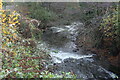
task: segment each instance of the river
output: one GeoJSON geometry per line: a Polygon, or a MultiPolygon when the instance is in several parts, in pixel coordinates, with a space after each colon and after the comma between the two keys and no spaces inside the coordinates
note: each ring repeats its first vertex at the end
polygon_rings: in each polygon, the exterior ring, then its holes
{"type": "MultiPolygon", "coordinates": [[[[76,44],[75,43],[77,35],[78,37],[79,30],[80,32],[83,28],[84,30],[84,25],[80,22],[74,22],[70,24],[72,25],[62,25],[54,26],[48,29],[43,33],[42,38],[43,42],[37,45],[39,46],[36,47],[42,48],[42,47],[49,51],[49,55],[50,55],[52,59],[51,58],[52,65],[51,63],[47,65],[49,67],[51,65],[57,67],[51,70],[54,71],[52,72],[59,74],[61,73],[59,72],[73,72],[76,76],[77,74],[77,78],[82,78],[84,80],[91,80],[89,79],[96,80],[111,80],[109,79],[115,80],[114,78],[118,77],[117,76],[117,75],[113,73],[108,70],[107,69],[107,68],[102,66],[101,63],[105,65],[106,64],[108,64],[105,61],[101,62],[98,57],[94,54],[81,48],[82,49],[78,49],[76,44]]],[[[6,9],[10,9],[14,7],[15,6],[6,6],[6,9]]]]}
{"type": "Polygon", "coordinates": [[[74,22],[70,24],[72,25],[64,25],[54,26],[48,29],[43,33],[42,37],[43,43],[44,41],[47,50],[49,50],[49,53],[51,57],[52,64],[48,64],[55,66],[55,68],[51,70],[55,73],[60,74],[61,70],[63,72],[72,72],[77,75],[77,78],[82,78],[84,80],[92,78],[94,80],[98,79],[99,78],[110,79],[112,78],[114,80],[114,79],[117,75],[107,70],[107,68],[102,66],[101,63],[104,65],[105,64],[107,64],[107,62],[101,62],[97,56],[89,51],[85,51],[84,49],[78,49],[76,43],[75,45],[76,38],[78,35],[79,31],[83,29],[84,27],[84,25],[82,23],[78,22],[74,22]]]}

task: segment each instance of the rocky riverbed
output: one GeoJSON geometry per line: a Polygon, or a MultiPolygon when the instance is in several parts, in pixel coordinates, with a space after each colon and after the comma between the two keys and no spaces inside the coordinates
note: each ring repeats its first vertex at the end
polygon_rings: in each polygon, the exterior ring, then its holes
{"type": "Polygon", "coordinates": [[[75,22],[70,25],[64,25],[52,27],[47,30],[43,33],[42,38],[50,52],[51,60],[52,63],[47,65],[48,70],[50,70],[52,72],[59,74],[61,74],[61,72],[70,72],[78,76],[76,77],[78,78],[82,78],[84,80],[92,78],[95,80],[99,78],[107,79],[113,79],[117,77],[118,76],[109,71],[108,70],[109,65],[108,62],[103,59],[99,58],[98,56],[94,54],[90,51],[86,51],[86,50],[82,48],[78,48],[76,44],[75,45],[76,38],[78,35],[79,31],[82,31],[84,25],[82,23],[78,22],[75,22]]]}

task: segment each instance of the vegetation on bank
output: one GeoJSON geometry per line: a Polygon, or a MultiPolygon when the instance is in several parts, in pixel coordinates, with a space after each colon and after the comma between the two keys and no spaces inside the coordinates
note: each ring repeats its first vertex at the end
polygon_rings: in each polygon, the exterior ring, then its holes
{"type": "Polygon", "coordinates": [[[109,13],[108,11],[107,14],[103,17],[102,22],[99,29],[103,34],[102,33],[102,38],[104,41],[105,42],[108,44],[105,44],[104,48],[108,48],[110,52],[111,55],[118,55],[120,51],[119,47],[120,49],[120,27],[118,19],[119,18],[118,15],[119,14],[118,11],[118,4],[116,7],[112,7],[109,9],[109,13]]]}
{"type": "Polygon", "coordinates": [[[83,37],[82,39],[80,34],[80,38],[81,38],[80,44],[84,44],[82,45],[89,48],[95,48],[99,51],[98,52],[104,53],[108,55],[118,55],[120,51],[119,49],[120,45],[119,43],[120,39],[119,40],[120,29],[118,21],[118,3],[98,3],[92,2],[94,3],[73,3],[75,4],[69,3],[64,4],[56,3],[57,4],[51,3],[25,3],[24,6],[29,7],[28,12],[29,10],[28,16],[37,19],[42,21],[40,22],[46,23],[46,24],[40,24],[42,25],[38,27],[47,27],[47,25],[47,23],[49,27],[49,22],[51,22],[53,23],[54,21],[59,19],[59,20],[63,21],[62,23],[60,24],[64,23],[64,22],[64,19],[66,23],[67,23],[66,21],[70,22],[69,18],[70,19],[74,21],[78,20],[83,22],[85,27],[84,35],[82,35],[83,37]],[[58,9],[58,6],[56,5],[61,5],[58,9]],[[41,14],[43,15],[36,15],[38,14],[42,13],[41,14]],[[85,40],[85,42],[83,38],[87,38],[85,40]],[[90,47],[87,46],[90,44],[90,47]],[[32,13],[33,12],[35,13],[32,13]]]}
{"type": "Polygon", "coordinates": [[[14,5],[18,5],[16,8],[17,11],[27,17],[34,19],[40,20],[42,22],[40,26],[36,26],[40,28],[44,28],[48,25],[46,24],[50,22],[50,21],[54,21],[57,20],[57,14],[52,11],[51,12],[48,8],[41,6],[44,4],[42,3],[34,2],[30,3],[32,2],[27,2],[23,3],[17,3],[14,5]],[[25,7],[24,9],[22,8],[25,7]]]}
{"type": "Polygon", "coordinates": [[[110,69],[112,71],[119,75],[120,69],[119,71],[120,65],[119,66],[120,61],[117,59],[120,58],[120,20],[120,10],[119,3],[109,3],[105,2],[107,3],[80,3],[80,5],[84,11],[81,15],[83,14],[81,20],[85,25],[85,29],[83,35],[78,36],[78,46],[83,47],[86,49],[91,51],[95,53],[99,56],[104,59],[104,58],[109,61],[110,69]],[[89,5],[89,10],[88,8],[89,5]]]}
{"type": "Polygon", "coordinates": [[[120,33],[119,16],[119,10],[118,10],[119,8],[118,3],[80,3],[81,9],[85,11],[80,15],[83,15],[81,19],[85,25],[85,29],[86,29],[84,37],[85,39],[86,37],[85,41],[81,41],[84,47],[85,45],[87,49],[92,48],[90,49],[95,48],[93,49],[97,48],[98,52],[97,53],[99,53],[99,52],[104,51],[101,53],[104,53],[108,55],[110,54],[111,55],[118,55],[120,51],[119,49],[120,45],[120,33]],[[88,9],[88,5],[89,7],[91,9],[88,9]],[[90,47],[88,46],[91,45],[90,47]],[[100,50],[101,48],[101,51],[100,50]]]}
{"type": "MultiPolygon", "coordinates": [[[[21,37],[17,30],[20,25],[20,20],[19,22],[20,17],[20,13],[19,15],[15,10],[14,12],[3,10],[1,10],[1,14],[2,18],[1,16],[2,28],[2,49],[1,47],[2,53],[2,61],[3,63],[2,68],[3,70],[1,72],[1,77],[9,77],[7,78],[11,77],[11,78],[15,77],[19,77],[23,75],[23,74],[20,73],[26,72],[24,76],[27,76],[27,74],[30,75],[28,74],[33,74],[33,72],[31,73],[29,73],[27,72],[34,71],[35,68],[39,73],[39,71],[37,70],[41,69],[43,64],[39,64],[41,63],[39,61],[40,57],[31,55],[31,53],[35,53],[34,52],[30,46],[24,45],[25,43],[23,42],[29,42],[29,41],[22,38],[21,37]],[[30,60],[32,61],[29,61],[30,60]]],[[[34,75],[35,76],[36,72],[34,75]]]]}
{"type": "Polygon", "coordinates": [[[0,57],[1,55],[2,63],[2,70],[0,70],[0,79],[5,78],[62,78],[66,77],[70,78],[71,76],[72,78],[75,76],[70,74],[72,73],[65,73],[62,75],[60,75],[54,74],[46,70],[45,66],[48,61],[47,61],[49,58],[49,54],[47,54],[47,52],[41,49],[38,50],[36,47],[37,42],[39,42],[36,40],[40,40],[40,33],[43,32],[36,28],[37,27],[33,24],[35,23],[31,21],[33,19],[27,18],[23,18],[23,16],[22,15],[15,11],[13,12],[9,10],[1,10],[0,12],[1,18],[1,22],[2,40],[2,47],[0,48],[1,52],[0,57]],[[36,33],[37,31],[37,35],[36,33]],[[28,34],[29,32],[29,36],[28,34]]]}
{"type": "MultiPolygon", "coordinates": [[[[4,10],[0,11],[2,27],[2,47],[0,50],[2,50],[1,54],[3,61],[3,70],[1,70],[0,74],[0,78],[29,78],[37,77],[47,78],[51,78],[76,77],[70,73],[65,73],[62,75],[53,74],[53,73],[46,71],[45,66],[46,62],[47,64],[47,59],[49,58],[47,52],[42,50],[39,50],[35,47],[38,41],[36,41],[41,39],[42,30],[37,28],[40,27],[46,27],[46,25],[49,21],[53,21],[53,22],[58,19],[60,15],[56,15],[57,12],[50,11],[48,7],[43,7],[42,3],[30,3],[26,4],[27,3],[23,4],[23,5],[28,7],[26,12],[22,15],[18,13],[23,13],[25,12],[15,11],[13,12],[4,10]],[[40,20],[41,22],[42,23],[38,26],[35,25],[34,22],[31,22],[32,19],[37,19],[39,23],[40,20]]],[[[104,6],[98,7],[94,7],[98,5],[97,4],[90,6],[90,9],[85,9],[89,7],[84,3],[85,4],[82,3],[78,6],[80,6],[80,10],[86,10],[82,12],[78,15],[76,16],[80,18],[76,19],[82,21],[85,25],[85,27],[87,31],[86,35],[82,35],[87,39],[83,42],[84,39],[79,36],[82,39],[81,43],[88,48],[89,42],[87,41],[91,41],[90,44],[91,45],[90,50],[96,49],[97,50],[93,50],[97,53],[100,53],[100,55],[104,53],[105,54],[101,56],[104,56],[109,55],[116,56],[120,55],[120,33],[119,14],[119,9],[118,11],[119,6],[113,6],[116,4],[112,4],[114,5],[108,7],[104,6]],[[90,36],[90,38],[87,37],[90,36]]],[[[63,15],[60,16],[64,17],[63,15]]]]}

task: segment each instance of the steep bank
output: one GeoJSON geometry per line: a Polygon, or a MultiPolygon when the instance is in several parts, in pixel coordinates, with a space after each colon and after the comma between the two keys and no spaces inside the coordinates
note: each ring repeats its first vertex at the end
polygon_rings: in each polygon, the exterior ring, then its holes
{"type": "MultiPolygon", "coordinates": [[[[54,48],[51,54],[52,55],[57,55],[55,56],[50,56],[54,58],[55,58],[54,61],[58,60],[59,62],[63,61],[63,63],[58,65],[66,65],[64,61],[67,58],[71,57],[72,58],[77,58],[75,62],[76,63],[73,63],[74,66],[78,62],[80,61],[85,66],[87,66],[86,62],[87,63],[89,63],[89,61],[79,60],[81,57],[87,53],[87,54],[91,54],[91,51],[95,53],[99,56],[100,60],[102,60],[106,59],[106,55],[101,53],[107,53],[107,51],[103,49],[102,50],[101,52],[101,49],[98,50],[98,48],[104,48],[100,37],[98,36],[101,35],[98,30],[97,30],[103,16],[108,10],[111,5],[111,3],[84,3],[80,4],[80,8],[78,4],[77,6],[71,3],[71,5],[67,5],[66,3],[43,3],[41,8],[41,4],[37,3],[37,5],[33,5],[32,8],[33,6],[32,10],[30,7],[31,12],[26,14],[31,16],[31,18],[33,17],[38,19],[41,20],[42,20],[43,25],[37,26],[35,27],[39,27],[40,30],[45,29],[46,29],[43,34],[43,41],[48,44],[50,45],[50,51],[52,47],[54,48]],[[76,34],[72,34],[76,32],[76,27],[72,27],[70,26],[72,22],[74,22],[75,21],[82,22],[84,25],[84,27],[79,26],[79,35],[77,35],[77,40],[76,38],[76,34]],[[90,50],[90,51],[89,52],[85,51],[85,49],[90,50]],[[53,20],[53,12],[55,16],[53,20]],[[74,30],[75,30],[73,33],[70,33],[74,30]],[[36,10],[34,15],[34,10],[36,10]],[[83,54],[83,55],[79,55],[79,54],[83,54]],[[33,7],[36,6],[35,8],[33,7]],[[89,9],[88,7],[89,5],[89,9]],[[52,15],[52,19],[51,17],[52,15]],[[76,41],[76,45],[75,43],[76,41]],[[77,48],[76,46],[77,44],[77,48]]],[[[91,74],[96,74],[94,73],[95,72],[91,73],[90,69],[94,69],[92,68],[86,67],[90,72],[84,71],[81,72],[86,75],[91,74]]],[[[68,64],[75,61],[74,60],[68,59],[67,59],[68,63],[68,64]]],[[[70,66],[68,70],[67,70],[65,66],[64,68],[67,72],[68,71],[72,68],[70,66]]],[[[82,71],[81,70],[77,68],[77,65],[73,67],[77,69],[74,72],[78,70],[82,71]]],[[[99,69],[106,73],[105,71],[102,67],[102,70],[101,68],[99,69]]],[[[91,63],[89,64],[93,66],[94,67],[96,67],[91,64],[91,63]]],[[[82,57],[83,58],[87,59],[86,58],[86,57],[82,57]]],[[[104,75],[108,77],[107,74],[104,75]]],[[[28,34],[27,32],[25,35],[25,37],[27,33],[28,34]]],[[[117,51],[116,49],[113,50],[117,51]]],[[[97,61],[95,60],[94,60],[95,62],[97,61]]],[[[97,77],[99,77],[98,74],[97,77]]],[[[86,79],[88,77],[87,75],[86,79]]],[[[27,5],[30,6],[32,5],[27,5]]],[[[86,68],[81,68],[84,69],[86,68]]],[[[28,7],[27,9],[29,9],[28,7]]],[[[31,35],[30,33],[29,35],[31,35]]],[[[60,67],[62,68],[64,67],[60,67]]],[[[98,66],[97,68],[99,68],[98,66]]],[[[61,70],[63,69],[59,69],[61,70]]],[[[76,74],[78,74],[77,72],[76,74]]],[[[87,58],[88,59],[90,58],[87,58]]],[[[109,63],[108,64],[109,66],[109,63]]]]}

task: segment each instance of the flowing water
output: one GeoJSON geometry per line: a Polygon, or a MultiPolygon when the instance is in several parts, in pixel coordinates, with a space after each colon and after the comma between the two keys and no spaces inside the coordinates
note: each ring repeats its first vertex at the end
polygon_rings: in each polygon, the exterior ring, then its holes
{"type": "Polygon", "coordinates": [[[78,78],[82,78],[86,79],[93,78],[93,79],[102,78],[108,79],[111,78],[115,78],[116,75],[113,73],[109,71],[104,68],[99,64],[99,60],[97,60],[93,57],[96,55],[89,52],[85,52],[81,47],[81,49],[77,49],[75,42],[79,32],[81,30],[85,27],[84,26],[82,23],[78,22],[75,22],[70,25],[66,25],[56,26],[50,28],[43,33],[42,38],[46,45],[47,45],[47,49],[50,51],[50,55],[52,59],[52,63],[55,64],[53,65],[58,67],[53,70],[54,72],[59,74],[60,71],[69,72],[73,71],[72,72],[77,75],[78,78]],[[86,53],[88,54],[85,54],[86,53]]]}
{"type": "Polygon", "coordinates": [[[82,27],[82,23],[76,22],[74,23],[70,24],[72,25],[66,26],[52,27],[47,31],[43,34],[43,39],[48,45],[51,51],[50,54],[53,59],[53,62],[57,63],[61,63],[64,59],[70,58],[81,59],[79,58],[92,57],[93,55],[94,54],[87,55],[83,55],[78,53],[82,53],[82,50],[80,50],[78,51],[74,42],[75,41],[78,34],[80,24],[82,27]]]}
{"type": "MultiPolygon", "coordinates": [[[[38,44],[38,47],[42,48],[43,46],[48,50],[49,50],[51,58],[52,58],[52,64],[55,64],[53,65],[58,67],[53,70],[55,72],[53,73],[58,73],[58,75],[60,71],[68,72],[72,72],[77,75],[78,78],[82,78],[86,80],[87,79],[89,80],[91,78],[92,80],[102,80],[100,79],[98,78],[105,78],[103,80],[107,79],[108,80],[112,78],[114,80],[114,79],[116,76],[118,76],[102,67],[99,63],[100,62],[99,60],[94,58],[95,55],[90,53],[91,52],[86,52],[82,49],[77,49],[75,42],[77,37],[80,30],[84,29],[84,25],[82,23],[78,22],[75,22],[70,25],[66,25],[56,26],[52,27],[45,31],[45,32],[42,36],[43,41],[45,41],[41,43],[43,44],[38,44]],[[84,53],[88,53],[89,54],[84,54],[84,53]]],[[[5,9],[12,9],[15,7],[13,6],[6,6],[5,9]]],[[[104,63],[103,61],[102,63],[104,63]]]]}

